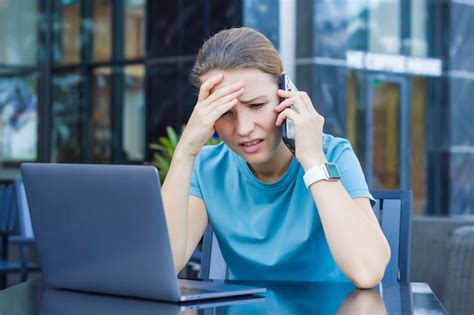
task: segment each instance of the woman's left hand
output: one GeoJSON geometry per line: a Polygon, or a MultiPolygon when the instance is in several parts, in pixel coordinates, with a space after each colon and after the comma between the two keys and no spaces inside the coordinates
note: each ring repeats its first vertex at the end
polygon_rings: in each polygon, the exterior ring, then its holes
{"type": "Polygon", "coordinates": [[[324,121],[324,117],[317,112],[313,106],[312,102],[307,93],[303,91],[286,91],[278,89],[278,96],[285,98],[285,100],[275,107],[275,111],[279,112],[276,122],[277,127],[281,125],[285,119],[289,119],[294,123],[295,133],[295,155],[305,171],[314,166],[323,163],[327,161],[323,151],[322,142],[322,136],[324,121]]]}

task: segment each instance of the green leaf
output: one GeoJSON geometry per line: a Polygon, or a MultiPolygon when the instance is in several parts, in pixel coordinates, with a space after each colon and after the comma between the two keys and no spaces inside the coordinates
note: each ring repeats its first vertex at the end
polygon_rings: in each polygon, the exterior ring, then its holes
{"type": "Polygon", "coordinates": [[[174,153],[180,137],[185,129],[185,125],[183,125],[178,134],[172,127],[168,126],[166,129],[166,136],[159,137],[157,143],[153,143],[149,144],[149,148],[154,151],[152,164],[159,168],[160,178],[162,184],[168,172],[172,159],[174,153]]]}
{"type": "Polygon", "coordinates": [[[218,137],[219,138],[213,138],[211,137],[207,142],[208,145],[215,145],[220,143],[221,141],[222,143],[222,139],[218,137]]]}
{"type": "Polygon", "coordinates": [[[166,147],[162,146],[164,145],[153,143],[155,144],[150,144],[149,147],[151,149],[160,151],[165,152],[166,152],[166,147]]]}
{"type": "Polygon", "coordinates": [[[159,139],[161,144],[162,143],[165,146],[167,150],[171,147],[172,147],[172,144],[169,139],[164,137],[160,137],[159,139]]]}
{"type": "Polygon", "coordinates": [[[170,143],[176,146],[178,142],[178,137],[176,133],[172,127],[168,126],[166,129],[166,130],[170,143]]]}
{"type": "Polygon", "coordinates": [[[153,143],[152,143],[148,145],[149,148],[153,150],[159,150],[158,145],[159,144],[153,143]]]}
{"type": "Polygon", "coordinates": [[[155,156],[156,163],[160,166],[159,167],[162,171],[166,171],[168,170],[170,165],[170,161],[161,156],[155,156]]]}

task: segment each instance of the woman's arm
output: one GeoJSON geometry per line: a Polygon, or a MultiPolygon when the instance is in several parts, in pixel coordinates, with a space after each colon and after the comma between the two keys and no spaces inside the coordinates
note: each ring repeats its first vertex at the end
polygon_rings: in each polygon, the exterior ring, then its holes
{"type": "Polygon", "coordinates": [[[237,103],[236,98],[243,93],[242,82],[220,88],[211,93],[212,89],[222,81],[224,75],[220,74],[207,79],[201,86],[197,103],[176,148],[169,170],[162,187],[162,194],[168,231],[170,239],[176,271],[179,272],[185,265],[204,232],[208,222],[207,212],[203,200],[193,196],[189,196],[190,185],[194,161],[199,152],[214,132],[214,123],[223,114],[232,108],[237,103]]]}
{"type": "Polygon", "coordinates": [[[185,266],[198,242],[207,227],[208,221],[207,212],[203,201],[199,198],[189,195],[189,190],[193,165],[194,163],[194,157],[188,155],[184,152],[176,150],[167,175],[162,187],[162,194],[166,220],[172,249],[175,268],[177,273],[185,266]]]}
{"type": "Polygon", "coordinates": [[[390,249],[387,241],[379,225],[367,198],[352,199],[339,181],[333,182],[323,180],[311,185],[310,189],[318,209],[324,231],[332,254],[336,262],[345,275],[359,288],[371,288],[381,281],[390,258],[390,249]]]}
{"type": "MultiPolygon", "coordinates": [[[[345,275],[359,288],[369,288],[381,281],[390,258],[390,249],[387,241],[377,221],[367,198],[352,199],[343,186],[340,181],[328,181],[322,180],[310,186],[310,190],[317,206],[327,241],[332,254],[337,264],[345,275]]],[[[304,92],[292,92],[279,90],[279,95],[287,99],[274,109],[280,113],[275,124],[280,125],[287,118],[294,122],[295,128],[296,157],[306,172],[312,167],[327,162],[322,147],[322,133],[324,118],[316,112],[308,95],[304,92]],[[297,111],[291,110],[291,106],[295,107],[297,111]]]]}

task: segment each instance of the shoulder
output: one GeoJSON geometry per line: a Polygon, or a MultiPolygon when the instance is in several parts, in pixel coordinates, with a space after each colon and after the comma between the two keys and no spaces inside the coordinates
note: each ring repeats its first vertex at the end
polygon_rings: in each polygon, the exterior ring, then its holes
{"type": "Polygon", "coordinates": [[[353,152],[351,144],[349,140],[341,137],[336,137],[332,135],[323,133],[322,144],[323,142],[323,150],[326,156],[329,161],[335,161],[345,152],[353,152]]]}

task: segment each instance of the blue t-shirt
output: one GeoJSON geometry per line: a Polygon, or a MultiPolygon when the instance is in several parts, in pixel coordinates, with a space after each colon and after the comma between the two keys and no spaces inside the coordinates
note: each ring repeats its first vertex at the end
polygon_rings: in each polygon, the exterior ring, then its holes
{"type": "MultiPolygon", "coordinates": [[[[331,254],[314,200],[303,181],[304,170],[294,156],[287,172],[275,183],[265,183],[256,178],[245,161],[223,143],[215,146],[205,146],[196,158],[190,188],[190,194],[201,198],[206,205],[209,219],[217,238],[223,255],[228,265],[231,279],[262,280],[348,281],[336,264],[331,254]]],[[[341,174],[341,182],[351,197],[366,197],[373,200],[368,189],[360,164],[348,140],[323,134],[323,149],[328,161],[336,163],[341,174]]]]}

